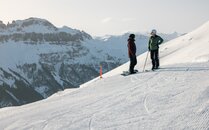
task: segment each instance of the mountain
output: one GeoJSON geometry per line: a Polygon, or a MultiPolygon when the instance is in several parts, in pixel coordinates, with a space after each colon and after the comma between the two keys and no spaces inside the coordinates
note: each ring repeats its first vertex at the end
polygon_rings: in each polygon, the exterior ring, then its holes
{"type": "MultiPolygon", "coordinates": [[[[107,40],[100,38],[94,38],[86,32],[70,28],[65,26],[61,28],[55,26],[47,20],[36,18],[31,18],[24,20],[17,20],[7,24],[7,25],[0,21],[0,107],[13,106],[29,103],[46,98],[55,93],[63,90],[67,88],[77,88],[82,84],[98,76],[99,74],[100,65],[102,65],[104,73],[111,70],[120,65],[128,61],[127,50],[127,39],[129,34],[125,34],[121,36],[112,36],[107,40]]],[[[147,50],[148,36],[138,34],[136,38],[138,51],[137,52],[137,56],[147,50]]]]}
{"type": "MultiPolygon", "coordinates": [[[[83,31],[81,31],[67,27],[58,28],[53,25],[49,21],[37,18],[30,18],[25,20],[18,20],[6,25],[1,22],[0,27],[0,98],[0,107],[19,105],[29,103],[46,98],[58,91],[63,90],[66,88],[72,88],[79,87],[79,85],[97,76],[99,71],[99,65],[105,62],[106,58],[109,58],[109,64],[110,69],[121,64],[119,60],[113,57],[103,53],[99,54],[98,50],[94,49],[92,45],[88,46],[88,42],[93,41],[91,36],[83,31]]],[[[104,67],[104,73],[108,69],[104,67]]]]}
{"type": "MultiPolygon", "coordinates": [[[[84,84],[80,88],[70,89],[66,89],[65,91],[56,93],[47,99],[34,103],[18,107],[11,107],[0,109],[0,129],[16,130],[23,129],[43,129],[48,130],[55,129],[59,129],[83,130],[88,129],[93,130],[100,130],[107,129],[111,130],[116,129],[125,130],[129,129],[133,130],[146,129],[193,129],[204,130],[209,129],[209,102],[208,104],[209,98],[209,53],[207,48],[209,47],[209,22],[194,31],[169,42],[162,45],[160,51],[161,69],[153,72],[141,72],[147,52],[139,56],[138,57],[139,64],[135,67],[140,70],[140,73],[126,77],[120,75],[120,73],[128,68],[129,62],[103,75],[103,79],[97,78],[84,84]]],[[[149,60],[146,69],[150,68],[151,64],[149,60]]]]}

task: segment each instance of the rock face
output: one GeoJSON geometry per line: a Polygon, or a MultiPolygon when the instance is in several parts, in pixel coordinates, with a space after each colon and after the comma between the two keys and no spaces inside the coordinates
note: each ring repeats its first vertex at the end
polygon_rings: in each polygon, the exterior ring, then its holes
{"type": "MultiPolygon", "coordinates": [[[[77,88],[81,84],[86,82],[98,76],[99,74],[99,66],[103,65],[103,72],[106,72],[128,61],[126,41],[128,34],[122,36],[116,37],[113,36],[106,39],[98,38],[93,39],[90,35],[85,32],[67,27],[57,28],[47,20],[36,18],[31,18],[24,20],[18,20],[6,25],[0,20],[0,107],[14,106],[34,102],[46,98],[59,91],[69,88],[77,88]]],[[[143,35],[137,35],[137,46],[139,46],[138,55],[147,50],[147,43],[148,37],[143,35]]]]}

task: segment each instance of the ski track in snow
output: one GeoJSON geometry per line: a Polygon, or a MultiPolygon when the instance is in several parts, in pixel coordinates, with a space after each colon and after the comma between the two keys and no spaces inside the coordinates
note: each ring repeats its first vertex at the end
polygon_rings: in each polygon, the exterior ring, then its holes
{"type": "Polygon", "coordinates": [[[146,95],[144,99],[144,105],[145,109],[148,114],[149,116],[150,114],[150,113],[147,106],[147,99],[148,95],[146,95]]]}

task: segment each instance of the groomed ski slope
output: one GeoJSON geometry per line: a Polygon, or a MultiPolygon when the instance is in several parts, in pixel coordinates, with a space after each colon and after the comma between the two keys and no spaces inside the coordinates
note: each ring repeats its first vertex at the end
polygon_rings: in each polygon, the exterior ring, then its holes
{"type": "MultiPolygon", "coordinates": [[[[95,79],[83,85],[78,89],[70,89],[56,94],[45,100],[19,107],[6,108],[0,109],[0,129],[9,130],[62,130],[60,129],[69,130],[133,130],[162,130],[179,130],[183,129],[188,130],[209,130],[209,50],[209,22],[196,30],[161,46],[161,50],[160,54],[161,58],[161,69],[154,72],[144,72],[126,77],[121,76],[120,74],[123,70],[127,70],[129,63],[123,65],[108,73],[103,76],[103,79],[95,79]]],[[[146,55],[146,53],[138,57],[138,64],[136,68],[141,71],[146,55]]],[[[150,69],[150,62],[148,59],[147,69],[150,69]]]]}

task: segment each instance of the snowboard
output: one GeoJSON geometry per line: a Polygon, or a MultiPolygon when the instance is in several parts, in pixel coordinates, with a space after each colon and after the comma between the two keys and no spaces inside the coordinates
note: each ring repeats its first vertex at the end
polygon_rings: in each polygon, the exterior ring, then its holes
{"type": "Polygon", "coordinates": [[[138,70],[134,70],[135,73],[131,74],[130,75],[129,71],[122,71],[124,72],[120,75],[125,76],[136,74],[138,73],[138,70]]]}

